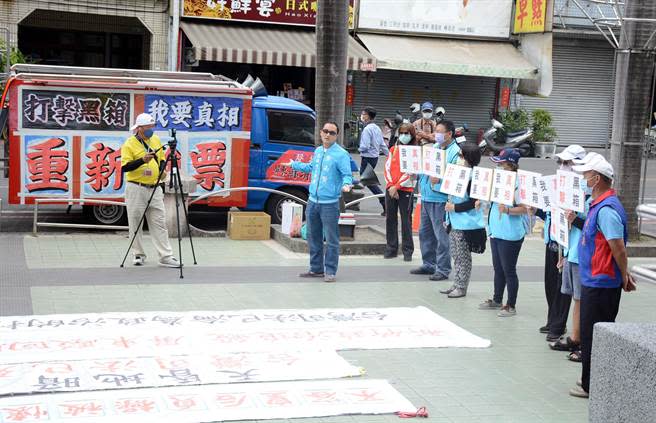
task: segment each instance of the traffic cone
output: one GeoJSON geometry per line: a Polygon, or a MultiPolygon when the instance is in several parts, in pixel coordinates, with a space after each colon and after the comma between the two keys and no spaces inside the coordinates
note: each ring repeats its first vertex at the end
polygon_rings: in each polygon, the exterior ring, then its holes
{"type": "Polygon", "coordinates": [[[421,195],[417,195],[417,201],[413,212],[412,221],[412,230],[414,233],[418,233],[420,224],[421,216],[421,195]]]}

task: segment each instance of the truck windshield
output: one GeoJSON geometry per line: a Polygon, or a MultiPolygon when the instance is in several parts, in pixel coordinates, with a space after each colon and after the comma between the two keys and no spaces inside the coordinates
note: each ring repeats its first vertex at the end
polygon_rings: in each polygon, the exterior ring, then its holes
{"type": "Polygon", "coordinates": [[[315,118],[310,114],[303,112],[286,111],[278,110],[267,110],[269,130],[269,141],[290,144],[314,146],[314,141],[315,118]]]}

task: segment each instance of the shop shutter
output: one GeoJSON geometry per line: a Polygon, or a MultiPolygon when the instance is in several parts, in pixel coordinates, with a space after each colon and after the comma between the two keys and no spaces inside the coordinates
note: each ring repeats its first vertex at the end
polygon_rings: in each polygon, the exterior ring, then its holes
{"type": "Polygon", "coordinates": [[[554,40],[553,61],[553,90],[548,98],[521,96],[519,105],[530,111],[537,109],[546,109],[552,113],[559,144],[605,145],[610,137],[611,112],[613,104],[614,76],[614,52],[610,44],[595,40],[576,40],[558,38],[554,40]]]}

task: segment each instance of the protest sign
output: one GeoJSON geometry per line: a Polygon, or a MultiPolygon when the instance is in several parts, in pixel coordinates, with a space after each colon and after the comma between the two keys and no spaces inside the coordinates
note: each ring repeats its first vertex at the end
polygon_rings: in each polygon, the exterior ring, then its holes
{"type": "Polygon", "coordinates": [[[472,171],[472,183],[470,193],[471,198],[477,199],[485,201],[489,201],[490,197],[494,170],[492,169],[480,167],[474,167],[472,171]]]}
{"type": "Polygon", "coordinates": [[[536,208],[540,208],[540,178],[543,176],[539,173],[532,172],[521,170],[517,170],[517,177],[519,181],[519,198],[520,204],[527,205],[536,208]]]}
{"type": "Polygon", "coordinates": [[[569,223],[566,215],[566,211],[562,209],[554,206],[551,210],[551,226],[550,231],[551,239],[556,241],[560,245],[564,248],[569,248],[569,223]]]}
{"type": "Polygon", "coordinates": [[[517,175],[516,172],[499,169],[495,169],[493,178],[492,191],[490,201],[507,205],[511,207],[515,205],[515,193],[516,179],[517,175]]]}
{"type": "Polygon", "coordinates": [[[400,170],[402,173],[417,174],[421,173],[422,167],[422,148],[419,146],[408,146],[403,145],[399,146],[400,164],[400,170]]]}
{"type": "Polygon", "coordinates": [[[467,193],[467,189],[470,181],[471,169],[467,167],[453,164],[447,164],[440,189],[441,192],[461,198],[464,198],[467,193]]]}
{"type": "Polygon", "coordinates": [[[422,173],[423,173],[432,177],[442,178],[444,174],[446,162],[446,157],[445,150],[435,146],[434,144],[427,145],[422,146],[422,173]]]}
{"type": "Polygon", "coordinates": [[[539,181],[540,189],[540,201],[539,208],[545,211],[550,211],[552,207],[555,203],[554,201],[556,194],[557,176],[555,175],[542,176],[539,181]]]}
{"type": "Polygon", "coordinates": [[[557,173],[557,199],[556,206],[566,210],[571,210],[583,213],[584,209],[585,195],[583,189],[583,179],[582,175],[572,172],[559,170],[557,173]]]}

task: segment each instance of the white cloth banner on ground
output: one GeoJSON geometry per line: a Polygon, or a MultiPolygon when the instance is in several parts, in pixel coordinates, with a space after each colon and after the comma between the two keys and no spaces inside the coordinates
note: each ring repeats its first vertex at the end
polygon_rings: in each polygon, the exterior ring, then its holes
{"type": "Polygon", "coordinates": [[[0,421],[4,423],[25,422],[47,422],[54,423],[82,421],[86,423],[142,423],[146,422],[171,423],[189,423],[244,420],[276,419],[328,416],[351,414],[383,414],[401,411],[414,411],[415,407],[385,380],[349,380],[337,381],[291,382],[135,389],[119,391],[98,391],[94,392],[49,394],[30,396],[8,397],[0,399],[0,421]]]}
{"type": "Polygon", "coordinates": [[[472,169],[472,183],[470,193],[470,197],[478,200],[489,201],[490,199],[493,177],[494,169],[485,168],[476,166],[472,169]]]}
{"type": "Polygon", "coordinates": [[[517,174],[519,189],[519,196],[520,204],[528,205],[534,208],[540,208],[541,203],[540,200],[540,180],[542,176],[540,173],[531,172],[518,169],[517,174]]]}
{"type": "Polygon", "coordinates": [[[200,351],[224,352],[295,351],[359,349],[383,349],[437,347],[461,347],[484,348],[490,346],[490,341],[474,335],[424,307],[403,308],[271,310],[169,312],[119,313],[7,317],[0,321],[0,363],[11,363],[35,361],[78,360],[117,357],[153,356],[187,354],[192,355],[200,351]]]}
{"type": "Polygon", "coordinates": [[[210,384],[326,379],[359,376],[363,373],[360,368],[351,365],[334,351],[312,352],[303,352],[265,353],[225,353],[221,354],[159,357],[117,358],[73,361],[69,360],[8,364],[0,364],[0,395],[11,394],[119,389],[210,384]]]}

